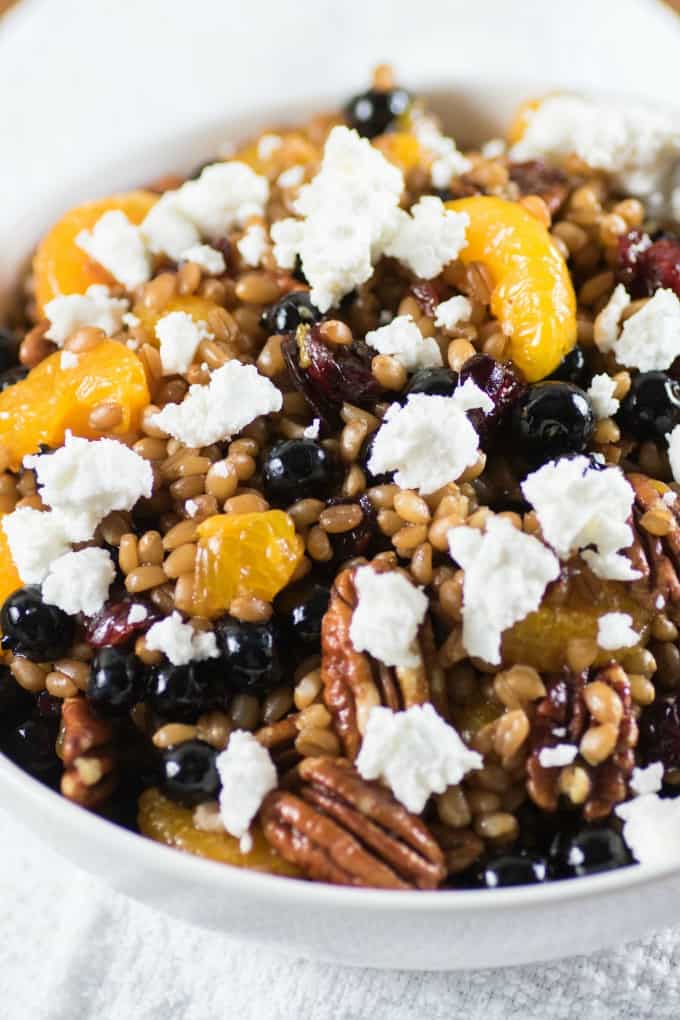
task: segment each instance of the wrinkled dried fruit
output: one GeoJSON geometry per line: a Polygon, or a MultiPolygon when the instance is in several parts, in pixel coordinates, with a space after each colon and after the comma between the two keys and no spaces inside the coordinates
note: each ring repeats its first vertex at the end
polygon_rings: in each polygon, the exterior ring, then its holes
{"type": "Polygon", "coordinates": [[[667,288],[673,290],[680,298],[680,238],[672,234],[665,234],[654,240],[647,234],[635,229],[620,238],[618,249],[618,277],[635,299],[651,295],[659,288],[667,288]]]}
{"type": "Polygon", "coordinates": [[[521,195],[538,195],[545,201],[551,214],[555,214],[564,201],[568,193],[568,186],[566,174],[558,168],[549,166],[541,160],[531,160],[526,162],[510,163],[508,170],[510,178],[519,188],[521,195]]]}
{"type": "Polygon", "coordinates": [[[138,599],[124,599],[118,602],[109,602],[94,616],[87,621],[85,635],[87,642],[94,648],[120,645],[128,641],[134,636],[144,632],[161,617],[158,611],[149,603],[142,602],[138,599]],[[134,608],[138,610],[140,606],[146,611],[146,618],[130,621],[131,612],[134,608]]]}
{"type": "Polygon", "coordinates": [[[461,385],[470,379],[492,400],[494,406],[488,411],[477,409],[468,411],[468,416],[480,436],[482,444],[490,439],[494,432],[506,419],[508,414],[522,397],[527,388],[518,370],[510,363],[500,362],[486,354],[477,354],[468,360],[461,370],[460,377],[461,385]]]}

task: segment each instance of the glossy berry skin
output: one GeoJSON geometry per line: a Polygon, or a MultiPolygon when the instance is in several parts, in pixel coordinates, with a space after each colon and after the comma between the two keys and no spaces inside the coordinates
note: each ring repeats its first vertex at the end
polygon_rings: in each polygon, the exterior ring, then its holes
{"type": "Polygon", "coordinates": [[[147,687],[147,702],[154,713],[163,718],[185,722],[194,722],[202,713],[216,707],[216,692],[212,660],[204,662],[194,662],[183,665],[174,665],[168,662],[153,668],[147,687]]]}
{"type": "Polygon", "coordinates": [[[8,330],[0,327],[0,374],[10,369],[17,367],[18,350],[19,342],[16,336],[8,330]]]}
{"type": "Polygon", "coordinates": [[[614,831],[605,827],[586,827],[574,834],[559,833],[550,849],[550,864],[552,873],[555,878],[581,877],[619,868],[631,864],[632,859],[622,837],[614,831]]]}
{"type": "Polygon", "coordinates": [[[652,439],[661,441],[680,421],[680,383],[660,370],[637,374],[634,378],[629,392],[622,403],[617,416],[617,421],[624,430],[638,440],[652,439]]]}
{"type": "Polygon", "coordinates": [[[395,120],[406,111],[410,103],[410,95],[403,89],[398,88],[387,91],[379,91],[373,88],[353,97],[346,106],[345,111],[350,127],[354,128],[362,137],[373,138],[384,133],[393,126],[395,120]]]}
{"type": "Polygon", "coordinates": [[[466,362],[460,372],[460,385],[471,379],[490,399],[493,406],[488,410],[474,409],[468,412],[468,416],[479,435],[484,446],[526,393],[526,384],[512,364],[500,362],[486,354],[477,354],[466,362]]]}
{"type": "Polygon", "coordinates": [[[666,770],[676,769],[680,767],[680,697],[677,696],[671,700],[664,700],[659,697],[643,711],[640,722],[639,748],[646,764],[661,760],[666,770]]]}
{"type": "Polygon", "coordinates": [[[161,759],[161,789],[168,798],[186,807],[192,807],[217,797],[221,785],[216,766],[217,752],[209,744],[196,740],[189,740],[165,751],[161,759]]]}
{"type": "Polygon", "coordinates": [[[266,497],[272,505],[285,507],[299,499],[308,498],[323,498],[330,494],[339,476],[338,464],[334,456],[315,440],[302,438],[287,440],[277,443],[270,449],[265,458],[262,470],[263,485],[266,497]]]}
{"type": "Polygon", "coordinates": [[[268,691],[279,685],[281,678],[281,668],[274,626],[270,623],[261,624],[241,622],[232,617],[227,616],[216,622],[215,631],[217,640],[221,653],[220,665],[225,669],[228,687],[234,692],[263,693],[268,691]]]}
{"type": "Polygon", "coordinates": [[[515,431],[527,456],[535,462],[542,462],[563,456],[583,452],[592,434],[594,426],[594,416],[591,403],[584,391],[570,383],[555,381],[545,381],[531,386],[514,411],[513,420],[515,431]]]}
{"type": "Polygon", "coordinates": [[[281,334],[294,332],[300,324],[312,325],[322,320],[322,313],[312,303],[308,291],[301,290],[289,293],[275,304],[263,312],[261,319],[262,328],[269,334],[281,334]]]}
{"type": "Polygon", "coordinates": [[[93,661],[87,692],[88,700],[99,714],[109,716],[123,715],[144,697],[145,671],[143,663],[133,653],[114,647],[107,647],[99,650],[93,661]]]}
{"type": "Polygon", "coordinates": [[[38,588],[27,587],[19,589],[7,598],[0,613],[0,625],[3,634],[2,647],[31,660],[40,662],[53,660],[62,656],[67,652],[73,640],[74,626],[73,619],[57,607],[43,603],[38,588]]]}
{"type": "Polygon", "coordinates": [[[489,889],[530,884],[536,884],[546,881],[547,867],[545,859],[539,856],[521,853],[507,853],[488,860],[479,870],[477,884],[483,888],[489,889]]]}
{"type": "Polygon", "coordinates": [[[585,354],[583,348],[577,345],[567,353],[558,367],[548,378],[555,381],[562,381],[572,383],[579,386],[583,383],[587,367],[585,354]]]}
{"type": "Polygon", "coordinates": [[[51,785],[56,784],[61,770],[55,747],[57,728],[45,719],[27,719],[14,727],[0,743],[0,750],[4,753],[17,765],[35,778],[51,785]]]}
{"type": "Polygon", "coordinates": [[[27,691],[17,683],[8,667],[0,664],[0,736],[21,719],[29,715],[33,706],[33,700],[27,691]]]}
{"type": "Polygon", "coordinates": [[[0,373],[0,392],[2,392],[10,387],[23,380],[28,374],[28,368],[21,365],[16,365],[0,373]]]}
{"type": "Polygon", "coordinates": [[[429,368],[421,369],[412,376],[404,392],[404,398],[414,394],[436,395],[448,397],[452,396],[458,384],[458,373],[442,366],[441,368],[429,368]]]}
{"type": "Polygon", "coordinates": [[[295,641],[307,648],[319,648],[321,633],[321,624],[328,607],[330,596],[330,589],[324,585],[313,583],[305,593],[304,600],[297,605],[284,617],[283,625],[288,635],[295,641]]]}

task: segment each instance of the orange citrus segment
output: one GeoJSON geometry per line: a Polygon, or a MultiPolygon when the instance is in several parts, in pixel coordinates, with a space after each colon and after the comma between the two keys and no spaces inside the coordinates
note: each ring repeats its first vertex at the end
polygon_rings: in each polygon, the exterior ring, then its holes
{"type": "Polygon", "coordinates": [[[242,853],[237,839],[225,833],[206,832],[195,828],[191,810],[179,806],[168,800],[156,789],[148,789],[139,798],[138,824],[142,834],[162,844],[213,860],[238,867],[292,877],[300,876],[299,870],[287,862],[269,845],[257,824],[252,826],[253,848],[247,853],[242,853]]]}
{"type": "Polygon", "coordinates": [[[140,303],[136,304],[133,309],[134,314],[139,318],[140,324],[145,328],[152,343],[157,343],[155,332],[155,327],[159,319],[172,312],[182,311],[190,315],[195,322],[207,322],[208,314],[218,307],[215,303],[199,296],[191,295],[189,296],[178,296],[168,301],[160,312],[152,308],[147,307],[140,303]]]}
{"type": "Polygon", "coordinates": [[[144,407],[150,402],[144,367],[135,354],[122,344],[108,340],[79,355],[77,366],[65,369],[61,368],[61,352],[55,352],[36,366],[25,379],[0,393],[0,443],[10,451],[13,469],[17,469],[25,454],[36,452],[41,442],[54,447],[62,444],[66,430],[87,438],[100,438],[102,433],[89,427],[89,414],[95,406],[106,401],[118,403],[123,411],[122,421],[113,432],[123,434],[137,428],[144,407]]]}
{"type": "Polygon", "coordinates": [[[194,588],[194,604],[196,615],[212,617],[225,612],[235,596],[247,594],[269,601],[287,584],[303,556],[304,544],[289,516],[280,509],[262,512],[216,515],[209,518],[197,527],[199,536],[194,588]]]}
{"type": "MultiPolygon", "coordinates": [[[[15,591],[22,586],[22,582],[14,563],[4,531],[0,525],[0,607],[4,604],[5,600],[15,591]]],[[[0,517],[0,521],[5,516],[3,513],[0,517]]]]}
{"type": "Polygon", "coordinates": [[[520,141],[525,133],[532,113],[536,111],[540,106],[543,100],[539,98],[535,98],[522,102],[515,113],[507,132],[507,140],[509,145],[513,145],[520,141]]]}
{"type": "Polygon", "coordinates": [[[464,263],[482,262],[490,271],[494,284],[490,308],[510,338],[510,356],[531,383],[550,374],[576,342],[576,300],[568,268],[545,226],[518,203],[490,196],[475,196],[448,202],[447,207],[468,214],[470,222],[467,232],[467,244],[459,256],[464,263]]]}
{"type": "Polygon", "coordinates": [[[423,154],[419,141],[412,133],[405,131],[397,131],[380,136],[374,140],[373,144],[382,151],[386,158],[397,165],[402,171],[407,172],[417,166],[423,154]]]}
{"type": "Polygon", "coordinates": [[[112,284],[116,281],[103,267],[89,257],[74,241],[82,230],[90,230],[103,214],[111,210],[121,210],[133,224],[140,224],[159,197],[148,191],[138,190],[111,196],[107,198],[88,202],[69,211],[52,227],[39,244],[33,262],[37,302],[40,312],[51,299],[57,296],[84,292],[93,284],[112,284]]]}

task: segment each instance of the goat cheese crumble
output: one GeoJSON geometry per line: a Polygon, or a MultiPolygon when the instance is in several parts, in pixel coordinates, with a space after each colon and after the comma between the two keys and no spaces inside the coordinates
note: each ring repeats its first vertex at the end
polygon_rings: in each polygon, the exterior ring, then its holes
{"type": "Polygon", "coordinates": [[[362,777],[369,780],[380,779],[387,784],[395,796],[410,812],[421,813],[431,794],[442,793],[450,786],[459,784],[468,771],[483,768],[483,757],[466,746],[456,729],[441,718],[431,704],[422,704],[397,713],[381,706],[373,707],[369,714],[356,767],[362,777]]]}
{"type": "Polygon", "coordinates": [[[664,769],[663,762],[655,762],[644,768],[634,767],[630,783],[630,787],[633,793],[638,796],[642,796],[659,792],[662,787],[664,769]]]}
{"type": "Polygon", "coordinates": [[[2,525],[14,563],[21,579],[24,584],[37,584],[42,582],[47,575],[52,563],[70,551],[71,539],[68,526],[68,521],[63,514],[56,512],[43,512],[31,507],[21,507],[3,517],[2,525]]]}
{"type": "Polygon", "coordinates": [[[605,353],[613,349],[619,336],[619,328],[622,315],[631,303],[631,299],[623,284],[619,284],[614,290],[607,304],[600,312],[596,318],[594,325],[594,342],[601,352],[605,353]]]}
{"type": "Polygon", "coordinates": [[[569,744],[558,744],[554,747],[545,747],[540,750],[538,757],[539,762],[542,766],[547,768],[554,767],[563,767],[572,763],[578,754],[578,749],[575,745],[569,744]]]}
{"type": "Polygon", "coordinates": [[[456,295],[443,302],[439,303],[435,310],[435,326],[448,330],[454,330],[461,322],[465,322],[470,319],[472,312],[472,305],[469,299],[461,295],[456,295]]]}
{"type": "Polygon", "coordinates": [[[277,179],[277,186],[283,189],[299,187],[304,180],[305,174],[304,166],[300,165],[293,165],[281,173],[277,179]]]}
{"type": "Polygon", "coordinates": [[[311,424],[303,430],[303,434],[304,438],[314,440],[318,438],[320,433],[321,420],[318,418],[314,418],[311,424]]]}
{"type": "Polygon", "coordinates": [[[155,332],[160,344],[160,356],[163,375],[183,374],[190,368],[201,340],[211,339],[212,335],[203,322],[197,322],[185,311],[175,311],[162,316],[155,325],[155,332]]]}
{"type": "Polygon", "coordinates": [[[680,354],[680,301],[672,290],[663,288],[656,291],[653,297],[637,312],[629,317],[624,323],[620,337],[613,348],[617,363],[630,368],[635,368],[642,372],[668,369],[680,354]]]}
{"type": "Polygon", "coordinates": [[[182,255],[182,260],[192,262],[197,265],[208,275],[219,275],[224,273],[226,269],[225,259],[223,253],[217,249],[207,244],[194,244],[185,250],[182,255]]]}
{"type": "Polygon", "coordinates": [[[109,588],[116,576],[116,570],[109,552],[100,548],[89,547],[76,551],[67,552],[52,562],[48,573],[42,584],[42,597],[45,602],[56,606],[69,615],[82,613],[90,617],[102,608],[108,596],[109,588]]]}
{"type": "Polygon", "coordinates": [[[397,259],[409,268],[418,277],[430,279],[440,274],[445,266],[459,255],[467,243],[466,232],[469,222],[468,214],[447,209],[440,198],[433,196],[424,196],[407,212],[398,209],[396,232],[384,249],[386,254],[397,259]]]}
{"type": "Polygon", "coordinates": [[[603,419],[610,417],[618,411],[621,402],[613,396],[616,386],[615,380],[605,373],[594,375],[587,393],[592,405],[596,418],[603,419]]]}
{"type": "Polygon", "coordinates": [[[644,794],[617,806],[614,812],[624,821],[623,836],[634,857],[639,863],[657,866],[670,865],[680,860],[680,801],[676,798],[661,798],[656,792],[644,794]]]}
{"type": "Polygon", "coordinates": [[[434,339],[424,337],[410,314],[395,317],[389,324],[367,333],[364,341],[381,354],[392,355],[408,372],[414,372],[421,368],[440,367],[443,363],[439,346],[434,339]]]}
{"type": "Polygon", "coordinates": [[[415,488],[426,495],[459,478],[477,459],[479,448],[479,436],[464,412],[474,407],[489,410],[492,402],[470,379],[465,385],[458,388],[452,397],[422,394],[409,395],[405,405],[394,404],[389,408],[375,437],[368,466],[375,475],[395,470],[395,483],[403,488],[415,488]]]}
{"type": "Polygon", "coordinates": [[[77,367],[79,360],[78,355],[71,351],[67,350],[62,350],[60,357],[60,370],[65,371],[77,367]]]}
{"type": "Polygon", "coordinates": [[[610,612],[599,617],[597,629],[597,645],[604,650],[616,650],[635,646],[640,641],[640,636],[632,627],[633,620],[629,614],[618,612],[610,612]]]}
{"type": "Polygon", "coordinates": [[[214,632],[196,632],[190,623],[185,623],[176,610],[171,615],[153,624],[146,634],[146,645],[149,650],[162,652],[173,665],[184,665],[193,661],[202,661],[218,657],[219,653],[214,632]]]}
{"type": "Polygon", "coordinates": [[[431,119],[422,119],[416,123],[414,132],[420,146],[432,156],[432,162],[430,168],[430,176],[433,187],[439,189],[447,189],[452,178],[468,171],[471,166],[470,161],[458,150],[455,142],[452,138],[445,136],[431,119]]]}
{"type": "Polygon", "coordinates": [[[599,468],[585,455],[549,462],[528,476],[521,486],[524,496],[534,508],[545,539],[562,559],[579,551],[594,573],[603,579],[620,580],[636,580],[640,575],[628,558],[619,551],[632,545],[633,533],[629,523],[634,497],[633,489],[618,467],[599,468]]]}
{"type": "Polygon", "coordinates": [[[358,600],[350,625],[350,639],[356,651],[365,651],[388,666],[414,668],[420,665],[422,660],[416,645],[417,634],[427,612],[428,600],[425,594],[397,571],[378,573],[370,566],[361,566],[355,571],[354,580],[358,600]]]}
{"type": "Polygon", "coordinates": [[[282,395],[279,389],[257,371],[254,365],[246,365],[234,359],[213,372],[208,385],[193,384],[180,404],[168,404],[159,412],[151,416],[150,422],[188,447],[203,447],[230,438],[259,416],[279,411],[282,406],[282,395]]]}
{"type": "Polygon", "coordinates": [[[253,267],[259,266],[267,249],[267,233],[264,227],[259,224],[252,224],[246,230],[243,236],[237,243],[237,248],[246,265],[253,267]]]}
{"type": "MultiPolygon", "coordinates": [[[[278,782],[276,769],[269,753],[250,732],[237,730],[231,734],[227,748],[216,757],[216,766],[221,782],[221,791],[219,796],[220,814],[224,827],[232,836],[242,839],[246,836],[253,820],[267,794],[277,786],[278,782]]],[[[242,845],[242,851],[246,851],[249,847],[247,842],[242,845]]]]}
{"type": "Polygon", "coordinates": [[[450,555],[464,569],[463,590],[463,645],[470,655],[493,664],[501,662],[501,639],[504,631],[539,607],[548,583],[559,577],[560,565],[556,556],[536,538],[517,529],[506,518],[490,517],[484,532],[467,526],[455,527],[448,532],[450,555]]]}
{"type": "Polygon", "coordinates": [[[46,338],[61,346],[77,329],[87,326],[101,328],[109,337],[121,329],[124,323],[124,317],[129,308],[129,302],[122,298],[111,297],[108,286],[94,284],[87,288],[84,294],[59,295],[47,303],[44,308],[45,317],[50,320],[50,327],[45,334],[46,338]]]}
{"type": "Polygon", "coordinates": [[[106,269],[119,282],[131,291],[151,278],[152,264],[140,228],[132,224],[122,210],[109,210],[98,219],[92,230],[83,230],[76,237],[75,242],[87,255],[106,269]]]}

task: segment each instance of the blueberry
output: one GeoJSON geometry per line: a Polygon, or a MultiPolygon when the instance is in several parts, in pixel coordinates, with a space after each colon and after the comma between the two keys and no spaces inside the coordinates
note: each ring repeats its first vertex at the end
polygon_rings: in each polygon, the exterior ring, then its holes
{"type": "Polygon", "coordinates": [[[105,647],[98,651],[93,661],[87,692],[87,697],[94,708],[103,715],[113,716],[124,714],[143,698],[144,691],[145,669],[140,659],[133,653],[114,647],[105,647]]]}
{"type": "Polygon", "coordinates": [[[201,803],[215,799],[220,789],[220,781],[216,766],[216,751],[209,745],[198,740],[189,740],[165,751],[161,760],[161,789],[168,798],[187,807],[193,807],[201,803]]]}
{"type": "Polygon", "coordinates": [[[277,443],[270,449],[265,458],[262,471],[263,486],[267,500],[276,505],[287,506],[299,499],[306,498],[323,498],[329,495],[339,478],[338,464],[334,456],[315,440],[309,439],[291,439],[277,443]]]}
{"type": "Polygon", "coordinates": [[[261,624],[243,622],[227,616],[216,622],[215,629],[217,641],[222,654],[221,662],[227,675],[229,687],[235,691],[253,693],[263,693],[272,689],[279,684],[281,677],[281,668],[274,628],[271,623],[261,624]]]}
{"type": "Polygon", "coordinates": [[[215,707],[216,700],[215,668],[211,659],[204,663],[193,662],[184,665],[162,664],[152,670],[147,689],[147,701],[154,712],[161,717],[178,721],[193,722],[204,712],[215,707]]]}
{"type": "Polygon", "coordinates": [[[74,620],[57,607],[44,603],[37,588],[27,587],[19,589],[7,598],[0,613],[0,627],[3,633],[2,648],[39,662],[57,659],[67,652],[73,640],[74,620]]]}
{"type": "Polygon", "coordinates": [[[18,352],[19,342],[17,337],[7,329],[0,327],[0,375],[9,369],[16,369],[17,365],[18,352]]]}
{"type": "Polygon", "coordinates": [[[7,666],[0,665],[0,736],[10,726],[17,723],[20,718],[28,716],[33,706],[33,700],[27,691],[18,684],[7,666]]]}
{"type": "Polygon", "coordinates": [[[295,331],[300,324],[312,325],[320,321],[323,314],[312,304],[309,292],[300,290],[289,293],[275,304],[262,313],[261,326],[269,334],[281,334],[295,331]]]}
{"type": "Polygon", "coordinates": [[[663,700],[657,696],[656,700],[643,711],[640,721],[639,747],[644,761],[648,763],[662,761],[667,771],[680,768],[680,696],[669,700],[663,700]]]}
{"type": "Polygon", "coordinates": [[[577,345],[570,350],[564,357],[558,366],[548,378],[554,381],[562,381],[580,385],[583,383],[587,367],[585,354],[583,348],[577,345]]]}
{"type": "Polygon", "coordinates": [[[330,590],[327,586],[317,583],[313,583],[304,590],[302,599],[289,610],[282,618],[282,624],[289,636],[301,645],[307,648],[318,648],[320,643],[322,619],[327,610],[330,597],[330,590]]]}
{"type": "Polygon", "coordinates": [[[2,392],[10,387],[23,380],[28,375],[28,368],[22,365],[17,365],[4,371],[0,372],[0,392],[2,392]]]}
{"type": "Polygon", "coordinates": [[[604,827],[585,827],[575,834],[558,833],[550,849],[550,861],[551,869],[555,877],[581,877],[619,868],[632,863],[632,858],[621,836],[611,829],[604,827]]]}
{"type": "Polygon", "coordinates": [[[594,427],[594,415],[590,401],[585,392],[571,383],[556,381],[546,381],[531,386],[515,408],[513,414],[514,427],[526,454],[533,460],[544,461],[583,451],[588,443],[594,427]]]}
{"type": "Polygon", "coordinates": [[[404,393],[405,397],[415,394],[437,395],[451,397],[458,383],[458,374],[450,369],[442,367],[443,368],[427,368],[419,370],[412,376],[404,393]]]}
{"type": "Polygon", "coordinates": [[[638,440],[662,440],[680,421],[680,383],[660,370],[637,374],[634,378],[631,387],[618,412],[617,419],[622,428],[638,440]]]}
{"type": "Polygon", "coordinates": [[[394,125],[394,121],[406,111],[411,101],[409,93],[405,89],[397,88],[386,91],[371,89],[352,98],[346,106],[345,112],[350,125],[363,137],[372,138],[384,133],[394,125]]]}
{"type": "Polygon", "coordinates": [[[3,752],[16,764],[37,779],[50,784],[57,783],[60,772],[60,763],[55,751],[56,728],[46,720],[38,718],[26,720],[14,727],[4,739],[0,746],[3,752]]]}
{"type": "Polygon", "coordinates": [[[537,855],[520,853],[508,853],[494,857],[481,866],[478,873],[478,884],[484,888],[495,888],[540,883],[546,881],[547,867],[545,859],[537,855]]]}

